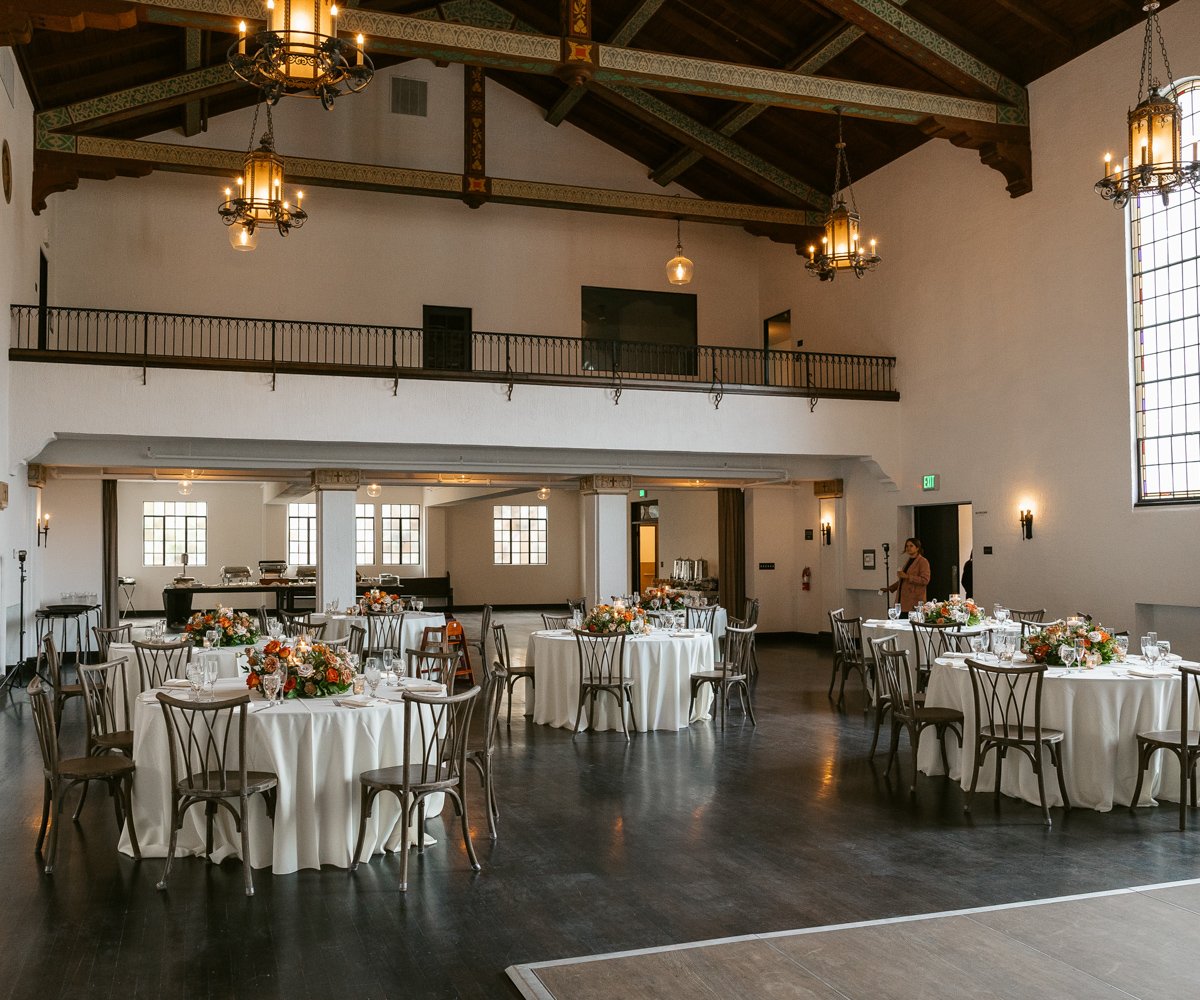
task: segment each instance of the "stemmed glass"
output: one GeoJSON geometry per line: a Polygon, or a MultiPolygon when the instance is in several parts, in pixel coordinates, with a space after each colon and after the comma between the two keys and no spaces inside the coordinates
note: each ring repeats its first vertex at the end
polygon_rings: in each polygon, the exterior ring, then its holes
{"type": "Polygon", "coordinates": [[[191,692],[191,699],[199,702],[201,689],[205,682],[205,671],[204,667],[198,659],[189,661],[186,668],[186,676],[191,692]]]}
{"type": "Polygon", "coordinates": [[[390,648],[385,648],[382,652],[382,663],[383,673],[389,681],[392,679],[395,659],[395,652],[390,648]]]}
{"type": "Polygon", "coordinates": [[[266,696],[269,703],[274,704],[276,697],[280,690],[282,679],[279,670],[263,673],[261,679],[263,691],[266,696]]]}
{"type": "Polygon", "coordinates": [[[1076,638],[1073,643],[1075,651],[1075,660],[1082,669],[1087,666],[1087,659],[1088,651],[1087,640],[1080,638],[1076,638]]]}
{"type": "Polygon", "coordinates": [[[1064,666],[1069,672],[1076,660],[1076,651],[1074,646],[1065,643],[1059,646],[1058,654],[1064,666]]]}
{"type": "Polygon", "coordinates": [[[984,635],[971,635],[968,640],[971,651],[977,655],[986,651],[987,643],[987,637],[984,635]]]}
{"type": "Polygon", "coordinates": [[[1152,641],[1148,635],[1143,641],[1143,655],[1147,661],[1152,667],[1156,665],[1161,653],[1160,646],[1156,640],[1152,641]]]}
{"type": "Polygon", "coordinates": [[[366,662],[364,674],[371,698],[376,697],[376,693],[381,680],[381,673],[379,664],[379,660],[375,657],[369,657],[366,662]]]}
{"type": "Polygon", "coordinates": [[[1129,642],[1129,635],[1117,635],[1115,638],[1115,659],[1119,662],[1125,662],[1127,658],[1129,642]]]}
{"type": "Polygon", "coordinates": [[[997,603],[994,607],[994,617],[999,622],[1004,622],[1008,620],[1009,616],[1009,612],[1007,608],[997,603]]]}
{"type": "Polygon", "coordinates": [[[1171,650],[1171,643],[1166,640],[1157,640],[1156,645],[1159,652],[1159,658],[1163,660],[1164,662],[1169,658],[1171,650]]]}
{"type": "Polygon", "coordinates": [[[210,629],[205,632],[205,637],[208,647],[213,648],[218,647],[220,643],[221,633],[219,629],[210,629]]]}
{"type": "Polygon", "coordinates": [[[282,637],[283,631],[282,623],[277,618],[270,618],[268,624],[268,633],[271,639],[277,641],[282,637]]]}

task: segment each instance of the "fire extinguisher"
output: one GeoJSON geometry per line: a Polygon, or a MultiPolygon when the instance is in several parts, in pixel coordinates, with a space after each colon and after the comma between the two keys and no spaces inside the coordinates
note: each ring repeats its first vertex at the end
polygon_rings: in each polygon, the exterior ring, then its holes
{"type": "Polygon", "coordinates": [[[802,572],[802,591],[810,591],[811,587],[812,571],[810,567],[805,567],[802,572]]]}

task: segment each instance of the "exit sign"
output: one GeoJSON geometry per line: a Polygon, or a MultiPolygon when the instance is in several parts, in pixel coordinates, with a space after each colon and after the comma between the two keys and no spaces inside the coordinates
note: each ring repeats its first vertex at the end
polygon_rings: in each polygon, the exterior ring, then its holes
{"type": "Polygon", "coordinates": [[[646,494],[646,489],[638,489],[638,498],[645,498],[646,494]]]}
{"type": "Polygon", "coordinates": [[[936,474],[925,474],[922,480],[922,491],[935,491],[939,489],[939,476],[936,474]]]}

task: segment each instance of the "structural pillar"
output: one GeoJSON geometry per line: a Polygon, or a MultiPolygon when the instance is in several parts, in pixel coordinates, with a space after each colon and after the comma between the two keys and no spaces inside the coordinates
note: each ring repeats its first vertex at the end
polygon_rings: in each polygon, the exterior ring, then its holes
{"type": "Polygon", "coordinates": [[[355,505],[360,476],[359,470],[335,469],[316,469],[312,475],[317,497],[317,524],[318,532],[316,608],[322,611],[327,601],[335,601],[343,608],[354,603],[356,578],[355,505]]]}
{"type": "Polygon", "coordinates": [[[631,476],[592,475],[580,478],[582,529],[582,587],[588,607],[607,602],[613,597],[627,594],[630,589],[630,528],[629,493],[631,489],[631,476]]]}

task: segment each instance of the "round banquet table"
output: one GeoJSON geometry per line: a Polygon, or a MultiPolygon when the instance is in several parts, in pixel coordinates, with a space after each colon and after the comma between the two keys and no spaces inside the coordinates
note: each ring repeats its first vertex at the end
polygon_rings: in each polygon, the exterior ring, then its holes
{"type": "MultiPolygon", "coordinates": [[[[870,640],[891,637],[896,639],[896,650],[907,650],[911,662],[916,654],[914,634],[910,623],[906,617],[898,620],[882,619],[865,619],[861,627],[864,645],[869,645],[870,640]]],[[[964,625],[962,629],[969,632],[984,630],[990,631],[1001,630],[1019,635],[1020,627],[1007,622],[1002,624],[993,619],[985,619],[977,625],[972,626],[964,625]]],[[[871,653],[869,648],[863,651],[869,663],[871,653]]]]}
{"type": "MultiPolygon", "coordinates": [[[[423,632],[426,627],[443,627],[446,623],[445,614],[438,612],[424,612],[406,611],[401,625],[402,639],[402,650],[420,648],[423,632]]],[[[351,625],[357,625],[369,634],[367,617],[341,614],[326,615],[322,613],[316,613],[311,617],[314,624],[327,622],[324,638],[336,640],[347,636],[351,625]]]]}
{"type": "MultiPolygon", "coordinates": [[[[1147,669],[1139,656],[1130,656],[1125,664],[1112,663],[1088,670],[1048,668],[1043,685],[1043,727],[1063,731],[1064,778],[1071,805],[1109,812],[1114,804],[1129,805],[1138,777],[1137,732],[1178,728],[1180,684],[1178,672],[1162,672],[1162,676],[1138,677],[1126,671],[1147,669]]],[[[952,733],[946,742],[951,777],[969,790],[974,761],[974,708],[970,678],[963,657],[953,656],[935,660],[926,694],[926,705],[959,709],[965,715],[964,752],[960,755],[952,733]]],[[[1177,793],[1179,773],[1173,754],[1156,752],[1144,780],[1139,805],[1155,805],[1154,798],[1173,799],[1177,793]]],[[[1037,781],[1028,758],[1011,752],[1004,763],[1001,792],[1040,805],[1037,781]]],[[[926,774],[943,774],[939,745],[932,730],[927,730],[928,738],[920,741],[918,768],[926,774]]],[[[993,792],[996,752],[991,751],[981,767],[977,791],[993,792]]],[[[1045,788],[1050,807],[1063,805],[1052,767],[1046,763],[1045,788]]]]}
{"type": "MultiPolygon", "coordinates": [[[[707,684],[698,695],[694,712],[689,719],[690,678],[693,673],[714,669],[713,642],[708,631],[671,635],[661,630],[645,636],[629,636],[625,642],[626,674],[633,682],[634,715],[638,730],[679,730],[693,721],[708,718],[712,700],[712,689],[707,684]]],[[[533,722],[573,730],[578,710],[579,688],[579,653],[575,637],[569,629],[532,632],[525,663],[535,671],[533,722]]],[[[596,730],[620,730],[621,718],[616,699],[603,694],[596,699],[594,719],[596,730]]],[[[587,726],[586,710],[582,726],[587,726]]]]}
{"type": "MultiPolygon", "coordinates": [[[[405,735],[404,709],[398,692],[386,691],[386,700],[362,709],[336,705],[333,698],[289,699],[269,709],[259,695],[252,696],[247,722],[247,768],[274,772],[279,776],[275,822],[266,817],[263,796],[253,796],[249,807],[251,865],[281,874],[327,865],[348,868],[357,835],[359,816],[359,775],[365,770],[403,764],[405,735]]],[[[153,692],[146,692],[135,701],[133,810],[142,856],[166,858],[170,836],[170,767],[166,725],[153,692]]],[[[368,822],[361,861],[369,861],[373,854],[400,846],[399,800],[393,795],[380,795],[368,822]]],[[[178,839],[176,857],[203,854],[205,839],[204,808],[189,809],[178,839]]],[[[213,860],[240,855],[240,837],[225,810],[220,811],[215,825],[213,860]]],[[[227,679],[218,681],[217,698],[230,697],[245,690],[244,682],[227,679]]],[[[430,800],[427,816],[437,815],[442,805],[440,795],[430,800]]],[[[118,847],[123,853],[132,854],[128,832],[124,830],[118,847]]],[[[439,684],[430,690],[445,692],[439,684]]]]}

